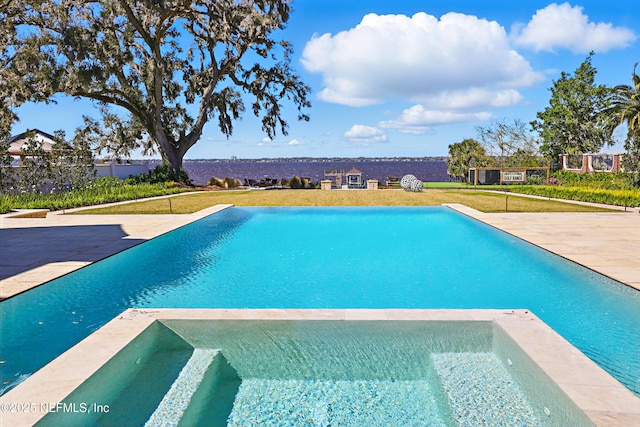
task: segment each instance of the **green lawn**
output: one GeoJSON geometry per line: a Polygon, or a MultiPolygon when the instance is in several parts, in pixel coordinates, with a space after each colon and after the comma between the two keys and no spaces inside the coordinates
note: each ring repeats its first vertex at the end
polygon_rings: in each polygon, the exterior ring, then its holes
{"type": "Polygon", "coordinates": [[[473,184],[460,182],[423,182],[423,188],[428,189],[459,189],[461,188],[466,189],[470,189],[477,188],[473,184]]]}
{"type": "Polygon", "coordinates": [[[192,213],[217,204],[233,204],[237,206],[437,206],[447,203],[459,203],[484,212],[504,212],[507,207],[509,212],[589,212],[609,210],[559,202],[522,197],[512,194],[498,194],[465,189],[455,190],[429,189],[419,193],[394,190],[352,190],[348,191],[296,190],[216,191],[192,193],[160,199],[135,202],[114,206],[80,211],[79,214],[159,214],[174,213],[181,214],[192,213]]]}

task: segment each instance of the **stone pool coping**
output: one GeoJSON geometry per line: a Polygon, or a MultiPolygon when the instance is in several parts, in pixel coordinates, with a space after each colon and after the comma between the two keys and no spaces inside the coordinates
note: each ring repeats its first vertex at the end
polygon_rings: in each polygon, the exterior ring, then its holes
{"type": "Polygon", "coordinates": [[[607,427],[640,425],[640,399],[578,350],[542,321],[527,310],[351,309],[129,309],[67,351],[0,398],[3,424],[15,426],[32,425],[47,414],[40,405],[54,405],[62,400],[139,334],[156,320],[184,319],[197,320],[235,319],[241,320],[328,320],[467,321],[492,321],[498,324],[597,426],[607,427]],[[12,407],[20,412],[6,411],[12,407]]]}

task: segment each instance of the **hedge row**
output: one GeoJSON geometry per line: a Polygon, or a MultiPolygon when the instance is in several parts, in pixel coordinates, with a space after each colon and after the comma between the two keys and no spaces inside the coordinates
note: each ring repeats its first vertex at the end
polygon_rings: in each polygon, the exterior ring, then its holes
{"type": "Polygon", "coordinates": [[[557,171],[552,174],[552,178],[559,185],[565,187],[585,187],[597,189],[633,189],[632,181],[632,176],[630,173],[620,172],[613,173],[603,172],[598,172],[591,174],[586,173],[581,174],[563,171],[557,171]]]}
{"type": "Polygon", "coordinates": [[[512,192],[554,198],[597,203],[612,205],[634,207],[640,206],[640,189],[600,189],[581,187],[540,186],[510,186],[509,188],[512,192]]]}
{"type": "Polygon", "coordinates": [[[134,184],[114,178],[99,178],[85,189],[51,194],[22,193],[14,194],[0,194],[0,213],[5,213],[15,209],[42,209],[57,210],[137,199],[162,195],[180,193],[183,189],[174,187],[169,183],[150,184],[146,183],[134,184]]]}

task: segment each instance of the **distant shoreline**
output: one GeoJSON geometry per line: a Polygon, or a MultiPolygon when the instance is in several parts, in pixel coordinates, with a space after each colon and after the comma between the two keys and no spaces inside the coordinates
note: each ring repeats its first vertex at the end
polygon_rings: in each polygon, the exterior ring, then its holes
{"type": "MultiPolygon", "coordinates": [[[[379,162],[383,161],[392,162],[425,161],[446,161],[447,156],[426,156],[420,157],[401,156],[397,157],[291,157],[269,158],[236,158],[236,157],[220,159],[216,158],[206,159],[202,158],[194,159],[184,159],[183,163],[199,163],[203,162],[224,163],[240,162],[251,163],[298,162],[320,163],[329,162],[379,162]]],[[[161,159],[131,159],[124,162],[139,163],[161,163],[161,159]]]]}
{"type": "MultiPolygon", "coordinates": [[[[211,177],[223,178],[227,177],[238,179],[242,182],[249,179],[259,181],[265,179],[290,179],[295,176],[308,178],[312,182],[318,182],[325,178],[326,171],[348,171],[355,168],[361,173],[364,180],[374,179],[384,184],[390,177],[399,178],[407,174],[412,174],[424,182],[435,181],[449,181],[446,161],[440,157],[361,158],[317,158],[300,157],[296,158],[235,159],[191,160],[184,160],[183,166],[194,183],[203,184],[208,183],[211,177]]],[[[155,163],[149,163],[150,166],[159,165],[159,160],[155,163]]]]}
{"type": "MultiPolygon", "coordinates": [[[[381,183],[386,183],[390,177],[399,178],[410,173],[423,182],[447,182],[451,180],[447,169],[446,156],[426,156],[424,157],[359,157],[355,158],[341,157],[307,157],[244,159],[237,158],[217,159],[187,159],[183,160],[183,166],[193,183],[197,185],[206,185],[213,176],[222,179],[226,177],[238,179],[242,182],[249,179],[259,181],[265,179],[289,179],[294,176],[307,178],[312,182],[318,182],[326,177],[324,172],[333,170],[346,171],[355,168],[362,172],[363,180],[374,179],[381,183]]],[[[161,159],[151,159],[137,160],[133,159],[123,163],[147,165],[151,169],[162,164],[161,159]]]]}

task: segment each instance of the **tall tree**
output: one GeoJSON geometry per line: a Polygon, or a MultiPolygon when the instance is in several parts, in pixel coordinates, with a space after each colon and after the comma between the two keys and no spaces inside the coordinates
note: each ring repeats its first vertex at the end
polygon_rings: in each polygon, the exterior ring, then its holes
{"type": "Polygon", "coordinates": [[[215,118],[222,133],[232,135],[234,121],[240,118],[245,109],[245,98],[250,100],[252,113],[261,119],[263,131],[271,138],[279,131],[286,135],[288,125],[282,114],[282,100],[287,98],[298,108],[298,119],[309,120],[303,110],[311,105],[307,99],[309,89],[290,67],[291,44],[275,38],[273,34],[285,27],[291,9],[290,1],[284,0],[26,0],[7,17],[15,22],[17,30],[10,35],[8,67],[0,71],[0,78],[22,76],[36,95],[15,92],[9,101],[16,105],[28,99],[50,99],[55,92],[90,99],[102,106],[120,107],[107,112],[111,130],[132,127],[135,131],[134,145],[144,145],[145,137],[155,145],[176,174],[181,169],[183,156],[200,139],[206,122],[215,118]]]}
{"type": "Polygon", "coordinates": [[[634,173],[634,183],[640,186],[640,76],[636,73],[637,63],[634,66],[632,74],[632,85],[619,85],[614,87],[611,92],[609,100],[609,107],[605,110],[605,114],[612,118],[610,130],[611,136],[618,126],[627,124],[627,134],[625,140],[625,147],[626,153],[624,157],[624,165],[626,169],[634,173]]]}
{"type": "Polygon", "coordinates": [[[609,131],[609,119],[600,113],[607,107],[606,101],[610,89],[603,85],[595,85],[595,78],[597,71],[590,61],[594,53],[592,51],[585,60],[575,71],[573,75],[562,72],[560,78],[554,82],[551,92],[551,97],[548,108],[537,114],[537,119],[531,123],[533,129],[538,132],[542,141],[540,152],[552,161],[557,161],[559,154],[565,153],[572,154],[578,154],[599,151],[605,143],[612,143],[609,131]]]}
{"type": "MultiPolygon", "coordinates": [[[[22,82],[15,76],[10,79],[0,73],[0,190],[5,193],[16,184],[15,175],[12,165],[12,157],[9,153],[9,141],[11,129],[16,117],[10,106],[11,90],[22,82]]],[[[0,0],[0,71],[7,68],[11,59],[11,53],[9,46],[15,34],[15,27],[12,18],[17,10],[17,5],[14,4],[12,0],[0,0]]]]}
{"type": "Polygon", "coordinates": [[[538,142],[526,124],[519,119],[498,121],[486,127],[478,127],[477,130],[480,141],[490,156],[496,159],[496,166],[503,167],[511,167],[540,166],[540,159],[538,151],[538,142]]]}
{"type": "Polygon", "coordinates": [[[463,141],[449,145],[449,155],[446,161],[448,168],[448,174],[460,181],[466,182],[468,178],[469,169],[473,167],[480,167],[487,166],[492,163],[491,159],[486,156],[486,152],[484,148],[479,142],[474,139],[465,139],[463,141]]]}
{"type": "MultiPolygon", "coordinates": [[[[13,18],[18,10],[12,0],[0,0],[0,73],[8,67],[11,61],[12,53],[9,48],[15,36],[15,27],[13,18]]],[[[0,143],[5,143],[9,137],[12,124],[16,118],[14,113],[10,108],[12,97],[11,89],[22,82],[17,75],[8,75],[0,74],[0,143]]]]}

